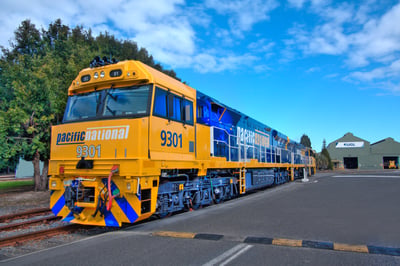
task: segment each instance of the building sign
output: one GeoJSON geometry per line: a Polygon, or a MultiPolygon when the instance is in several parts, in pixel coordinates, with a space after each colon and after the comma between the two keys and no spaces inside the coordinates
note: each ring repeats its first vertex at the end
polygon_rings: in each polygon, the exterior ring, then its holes
{"type": "Polygon", "coordinates": [[[364,147],[364,142],[362,141],[358,141],[360,142],[337,142],[336,144],[336,148],[360,148],[364,147]]]}

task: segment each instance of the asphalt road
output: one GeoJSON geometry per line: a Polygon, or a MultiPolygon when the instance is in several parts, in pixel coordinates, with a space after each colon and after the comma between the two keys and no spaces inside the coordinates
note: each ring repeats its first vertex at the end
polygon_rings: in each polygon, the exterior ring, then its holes
{"type": "Polygon", "coordinates": [[[153,221],[133,226],[123,230],[92,237],[84,240],[0,262],[1,265],[162,265],[400,265],[400,171],[387,171],[383,172],[366,172],[322,174],[312,177],[307,184],[298,181],[260,191],[234,200],[195,211],[176,215],[166,219],[153,221]],[[371,247],[378,247],[390,253],[370,254],[371,247]],[[343,248],[347,251],[337,251],[343,248]]]}

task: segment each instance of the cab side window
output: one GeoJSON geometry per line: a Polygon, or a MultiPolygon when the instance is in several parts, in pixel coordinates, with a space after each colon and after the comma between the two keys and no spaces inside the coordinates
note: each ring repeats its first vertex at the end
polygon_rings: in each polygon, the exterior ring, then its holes
{"type": "Polygon", "coordinates": [[[167,95],[168,95],[167,91],[156,88],[155,99],[154,110],[153,114],[159,116],[163,117],[167,117],[167,95]]]}
{"type": "Polygon", "coordinates": [[[156,116],[162,117],[171,120],[187,124],[193,125],[193,103],[190,101],[184,98],[162,89],[157,87],[155,94],[155,100],[153,114],[156,116]]]}
{"type": "Polygon", "coordinates": [[[172,105],[173,112],[169,114],[169,118],[176,121],[182,121],[182,98],[179,97],[174,95],[171,102],[168,103],[171,105],[172,105]]]}
{"type": "Polygon", "coordinates": [[[184,99],[183,102],[183,120],[184,120],[186,124],[193,124],[193,103],[190,101],[186,99],[184,99]]]}

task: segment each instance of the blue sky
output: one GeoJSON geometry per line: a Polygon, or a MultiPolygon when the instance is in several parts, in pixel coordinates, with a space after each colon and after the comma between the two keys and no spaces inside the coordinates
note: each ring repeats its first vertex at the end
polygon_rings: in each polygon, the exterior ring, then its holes
{"type": "Polygon", "coordinates": [[[173,68],[179,76],[191,86],[272,127],[298,141],[305,132],[310,138],[314,149],[320,152],[323,139],[329,143],[349,132],[372,143],[390,136],[400,142],[400,2],[387,0],[345,1],[313,0],[252,0],[232,1],[210,0],[200,1],[166,0],[131,1],[127,0],[88,0],[84,1],[64,0],[11,1],[3,0],[0,12],[0,45],[7,46],[20,22],[28,18],[39,27],[45,27],[58,18],[71,27],[82,25],[86,28],[91,28],[94,34],[107,31],[121,39],[129,39],[137,42],[139,46],[144,47],[152,54],[155,60],[167,68],[173,68]]]}

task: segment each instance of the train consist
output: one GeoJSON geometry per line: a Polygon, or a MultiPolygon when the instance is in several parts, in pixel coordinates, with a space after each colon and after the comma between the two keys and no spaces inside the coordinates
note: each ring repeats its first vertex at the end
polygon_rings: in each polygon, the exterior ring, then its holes
{"type": "Polygon", "coordinates": [[[163,217],[172,213],[222,202],[254,190],[283,183],[303,176],[306,171],[310,175],[315,169],[315,162],[308,149],[279,132],[168,76],[138,61],[111,62],[97,58],[91,63],[91,67],[81,71],[68,90],[68,100],[62,124],[52,127],[52,133],[49,186],[51,191],[50,205],[54,214],[74,223],[103,226],[120,226],[124,223],[133,223],[156,215],[163,217]]]}

